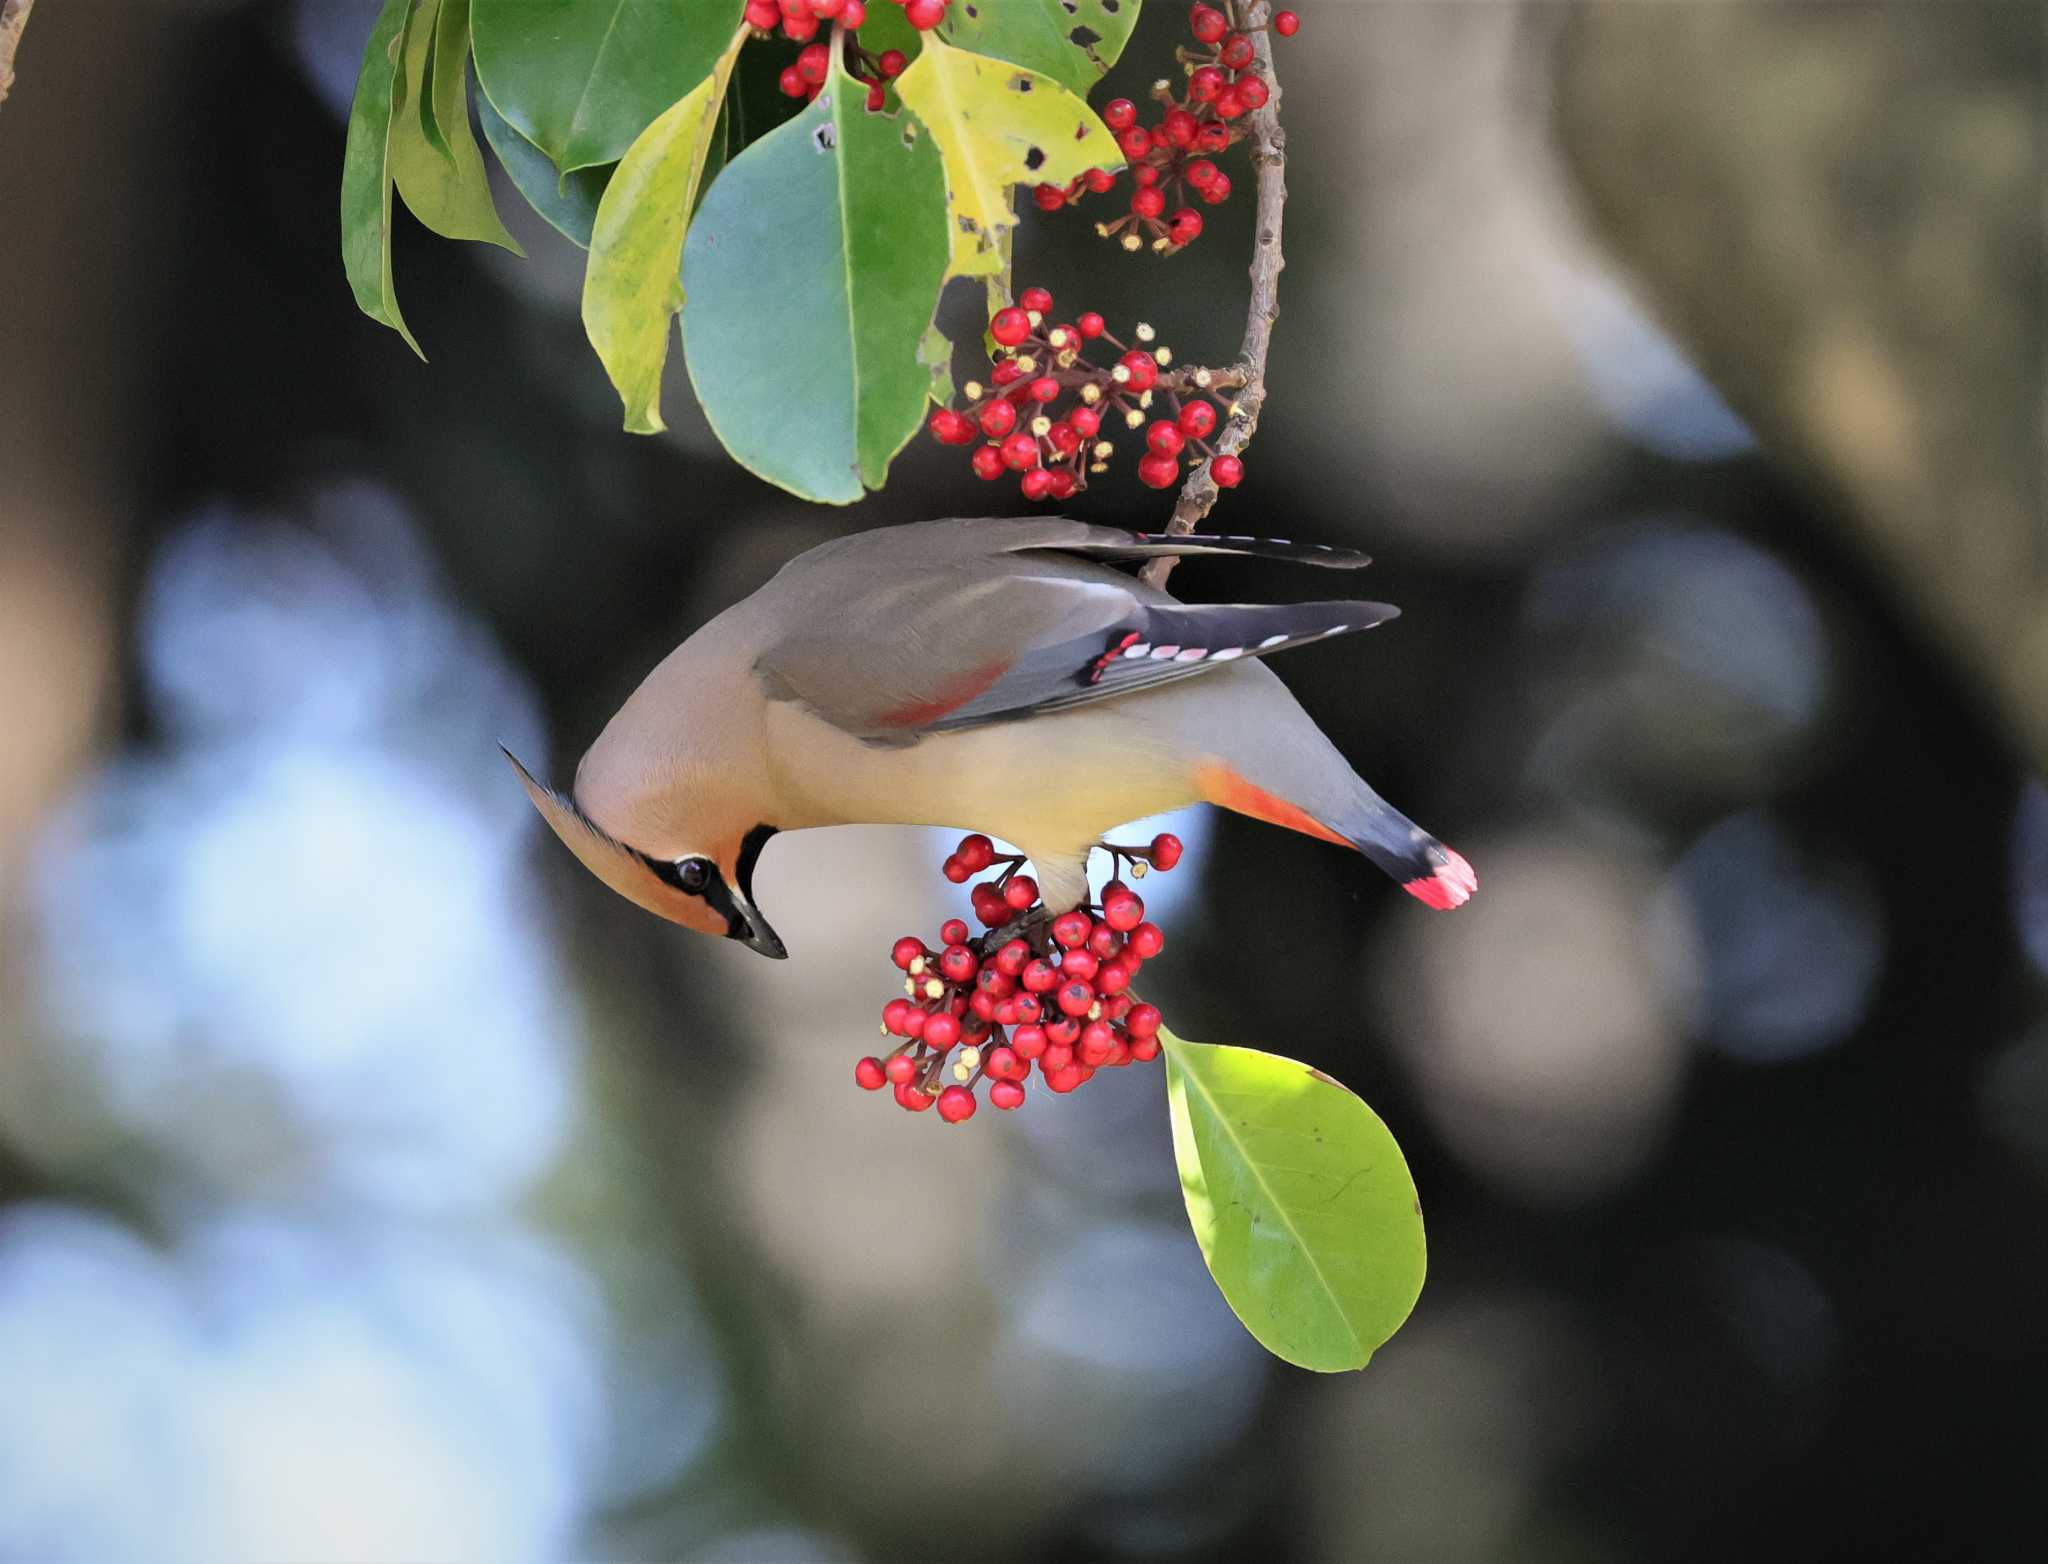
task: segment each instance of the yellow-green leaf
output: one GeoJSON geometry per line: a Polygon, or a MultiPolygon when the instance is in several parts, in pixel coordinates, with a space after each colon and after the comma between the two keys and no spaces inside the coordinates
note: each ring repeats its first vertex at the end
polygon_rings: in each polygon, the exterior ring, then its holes
{"type": "Polygon", "coordinates": [[[1122,166],[1123,158],[1111,133],[1085,101],[1049,76],[948,45],[929,34],[918,58],[895,83],[901,99],[930,130],[941,152],[948,189],[951,248],[948,276],[985,274],[1000,269],[1000,237],[1016,223],[1010,190],[1019,183],[1064,185],[1090,168],[1122,166]]]}
{"type": "Polygon", "coordinates": [[[1326,1373],[1361,1368],[1408,1317],[1426,1272],[1424,1230],[1414,1185],[1396,1141],[1371,1108],[1332,1078],[1298,1062],[1248,1049],[1191,1043],[1162,1032],[1173,1139],[1188,1214],[1204,1258],[1228,1304],[1264,1347],[1292,1364],[1326,1373]]]}
{"type": "Polygon", "coordinates": [[[467,57],[467,0],[422,0],[405,34],[402,101],[391,126],[390,161],[392,175],[409,209],[431,230],[447,238],[496,244],[516,254],[524,254],[496,214],[482,157],[470,126],[464,67],[467,57]],[[446,13],[450,7],[460,11],[459,34],[451,31],[446,13]],[[436,64],[443,75],[453,58],[454,85],[436,79],[436,64]],[[431,121],[447,150],[438,150],[429,131],[431,121]]]}
{"type": "Polygon", "coordinates": [[[626,151],[599,204],[592,234],[582,302],[584,328],[624,403],[626,430],[636,433],[657,433],[666,428],[659,411],[660,384],[674,317],[684,303],[679,263],[732,65],[748,33],[741,29],[705,79],[650,124],[626,151]]]}
{"type": "Polygon", "coordinates": [[[403,92],[402,40],[412,0],[384,0],[367,42],[349,118],[341,190],[341,215],[344,269],[359,307],[370,317],[395,329],[423,360],[425,356],[403,319],[395,294],[390,250],[392,185],[389,168],[395,92],[403,92]]]}

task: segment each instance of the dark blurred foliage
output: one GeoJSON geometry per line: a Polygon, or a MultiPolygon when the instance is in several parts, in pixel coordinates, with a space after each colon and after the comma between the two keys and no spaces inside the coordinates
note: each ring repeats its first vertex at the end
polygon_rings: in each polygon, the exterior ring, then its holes
{"type": "MultiPolygon", "coordinates": [[[[933,834],[849,831],[777,840],[758,889],[797,956],[784,968],[680,935],[611,897],[536,832],[490,741],[547,749],[559,774],[673,642],[800,548],[849,528],[1016,506],[924,441],[853,511],[802,508],[723,459],[672,372],[668,438],[631,439],[575,317],[580,255],[528,222],[529,264],[401,231],[397,287],[432,364],[354,313],[335,254],[340,118],[369,4],[44,0],[0,122],[0,750],[0,1556],[1491,1559],[2012,1557],[2045,1523],[2048,813],[2022,680],[1983,651],[2040,627],[1964,620],[1901,565],[1941,555],[1944,527],[2039,602],[2039,18],[2031,6],[1304,6],[1304,36],[1282,52],[1293,189],[1268,419],[1220,522],[1369,547],[1397,625],[1289,660],[1283,674],[1380,790],[1472,858],[1484,889],[1456,916],[1426,914],[1348,857],[1236,818],[1192,822],[1159,987],[1179,1030],[1304,1057],[1365,1094],[1407,1147],[1431,1227],[1431,1279],[1411,1323],[1363,1375],[1321,1381],[1262,1361],[1212,1294],[1181,1220],[1156,1079],[1138,1075],[952,1134],[887,1113],[848,1081],[888,976],[878,933],[942,917],[933,834]],[[1959,164],[1993,170],[1925,224],[1898,222],[1898,195],[1959,164]],[[1798,382],[1789,322],[1836,323],[1798,382]],[[1898,430],[1930,429],[1906,482],[1883,466],[1898,430]],[[1858,107],[1903,80],[1916,110],[1895,125],[1858,107]],[[1681,272],[1745,200],[1742,244],[1681,272]],[[1966,471],[1974,429],[1996,430],[1996,475],[1966,471]],[[1944,322],[1974,346],[1942,376],[1944,322]]],[[[1249,201],[1171,264],[1120,258],[1076,221],[1028,224],[1019,275],[1215,363],[1236,345],[1249,201]]],[[[1280,567],[1208,565],[1175,575],[1189,597],[1288,597],[1311,587],[1280,567]]],[[[1175,7],[1156,0],[1112,85],[1137,93],[1170,55],[1175,7]]],[[[1156,521],[1161,502],[1120,474],[1074,507],[1090,518],[1156,521]]],[[[943,321],[971,342],[978,294],[960,288],[943,321]]]]}

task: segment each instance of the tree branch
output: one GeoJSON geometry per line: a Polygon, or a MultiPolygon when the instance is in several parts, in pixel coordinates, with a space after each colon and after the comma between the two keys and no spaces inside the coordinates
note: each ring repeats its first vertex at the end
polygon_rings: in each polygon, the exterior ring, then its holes
{"type": "Polygon", "coordinates": [[[0,0],[0,104],[4,104],[14,84],[14,62],[20,39],[35,0],[0,0]]]}
{"type": "MultiPolygon", "coordinates": [[[[1242,385],[1214,447],[1219,455],[1238,455],[1247,446],[1256,430],[1266,393],[1265,372],[1273,325],[1278,316],[1277,285],[1283,262],[1282,220],[1285,197],[1285,136],[1280,124],[1281,88],[1274,67],[1269,0],[1248,0],[1242,20],[1254,44],[1256,66],[1270,88],[1267,102],[1251,116],[1253,159],[1256,175],[1255,231],[1247,321],[1238,362],[1225,374],[1242,377],[1242,385]]],[[[1177,536],[1192,533],[1220,495],[1206,462],[1193,471],[1183,485],[1166,531],[1177,536]]],[[[1164,556],[1147,563],[1140,575],[1148,584],[1162,589],[1178,557],[1164,556]]]]}

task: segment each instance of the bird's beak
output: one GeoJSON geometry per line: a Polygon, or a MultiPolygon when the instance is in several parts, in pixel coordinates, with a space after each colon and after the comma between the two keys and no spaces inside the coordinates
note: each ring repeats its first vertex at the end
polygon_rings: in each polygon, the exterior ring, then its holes
{"type": "Polygon", "coordinates": [[[732,925],[728,935],[756,952],[774,959],[786,959],[788,953],[784,944],[743,889],[733,885],[728,890],[732,906],[732,925]]]}

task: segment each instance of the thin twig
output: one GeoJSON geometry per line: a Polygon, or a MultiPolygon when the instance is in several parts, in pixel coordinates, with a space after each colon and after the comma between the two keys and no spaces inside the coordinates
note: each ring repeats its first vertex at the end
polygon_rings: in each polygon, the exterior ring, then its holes
{"type": "MultiPolygon", "coordinates": [[[[1274,67],[1270,28],[1271,0],[1250,0],[1243,20],[1254,45],[1256,66],[1269,88],[1269,100],[1250,117],[1256,184],[1255,230],[1247,321],[1239,358],[1231,373],[1242,377],[1242,387],[1229,410],[1227,421],[1215,444],[1218,455],[1238,455],[1254,435],[1266,393],[1265,372],[1273,325],[1278,315],[1277,284],[1283,266],[1282,219],[1285,196],[1285,137],[1280,124],[1281,88],[1274,67]]],[[[1176,535],[1191,534],[1213,506],[1220,494],[1207,461],[1191,472],[1179,495],[1166,532],[1176,535]]],[[[1151,560],[1140,573],[1149,586],[1163,588],[1178,556],[1166,556],[1151,560]]]]}
{"type": "Polygon", "coordinates": [[[35,0],[0,0],[0,103],[5,103],[15,80],[14,62],[20,39],[35,0]]]}

